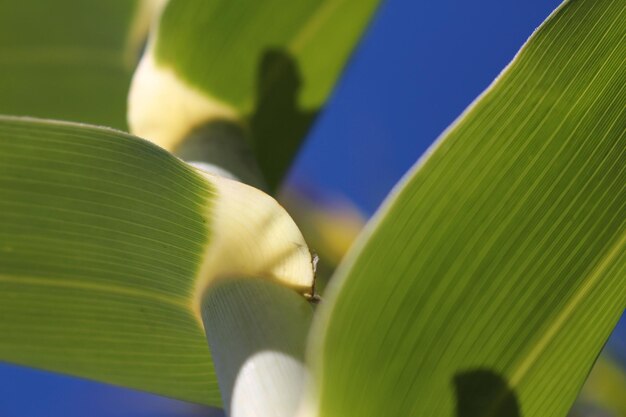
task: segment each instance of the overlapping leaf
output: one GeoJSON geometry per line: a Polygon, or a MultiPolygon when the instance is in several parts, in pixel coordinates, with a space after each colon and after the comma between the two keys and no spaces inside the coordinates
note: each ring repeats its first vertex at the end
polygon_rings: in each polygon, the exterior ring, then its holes
{"type": "Polygon", "coordinates": [[[310,287],[312,278],[310,254],[297,228],[275,200],[255,189],[223,178],[205,176],[153,144],[116,131],[74,124],[27,119],[0,117],[0,335],[0,360],[77,375],[200,403],[218,405],[220,397],[200,315],[200,298],[214,278],[240,274],[265,277],[304,291],[310,287]]]}
{"type": "Polygon", "coordinates": [[[271,186],[276,186],[284,174],[317,113],[328,97],[350,54],[375,10],[378,0],[307,0],[288,2],[277,0],[261,1],[237,1],[169,0],[134,79],[130,95],[129,122],[134,133],[154,141],[167,149],[175,149],[191,130],[201,125],[229,121],[244,130],[243,134],[251,139],[262,170],[271,186]]]}
{"type": "Polygon", "coordinates": [[[626,305],[626,36],[626,5],[620,0],[580,0],[565,2],[533,36],[501,76],[449,130],[403,182],[377,216],[368,233],[342,266],[314,333],[311,354],[317,379],[318,416],[565,416],[599,352],[626,305]]]}

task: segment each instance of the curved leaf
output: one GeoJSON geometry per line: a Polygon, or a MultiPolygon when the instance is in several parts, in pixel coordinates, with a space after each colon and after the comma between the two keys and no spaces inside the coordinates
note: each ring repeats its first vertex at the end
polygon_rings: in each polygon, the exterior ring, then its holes
{"type": "Polygon", "coordinates": [[[196,402],[219,405],[219,393],[200,315],[201,296],[215,278],[240,274],[260,276],[276,280],[305,293],[312,283],[311,258],[302,236],[284,210],[268,196],[255,189],[230,180],[203,174],[152,144],[117,131],[83,125],[28,119],[0,117],[0,335],[0,360],[77,375],[196,402]]]}
{"type": "Polygon", "coordinates": [[[284,174],[317,113],[328,97],[348,58],[380,0],[303,0],[292,2],[273,0],[259,2],[254,0],[238,1],[170,0],[165,8],[134,77],[129,98],[129,123],[133,133],[151,140],[169,150],[175,149],[191,130],[201,125],[227,120],[237,125],[243,124],[253,143],[261,167],[271,187],[276,186],[284,174]]]}
{"type": "Polygon", "coordinates": [[[340,269],[313,334],[311,356],[317,377],[317,415],[331,416],[565,416],[594,361],[626,305],[626,68],[626,5],[620,0],[580,0],[566,2],[542,25],[498,79],[445,134],[399,186],[340,269]]]}

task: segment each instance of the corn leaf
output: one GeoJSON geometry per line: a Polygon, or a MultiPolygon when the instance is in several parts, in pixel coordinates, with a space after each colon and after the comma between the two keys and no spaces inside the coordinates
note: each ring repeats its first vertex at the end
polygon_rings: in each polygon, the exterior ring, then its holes
{"type": "Polygon", "coordinates": [[[10,114],[62,119],[121,128],[126,126],[126,96],[141,41],[141,24],[138,14],[137,1],[121,0],[100,1],[88,0],[59,0],[51,1],[26,0],[22,1],[5,1],[0,4],[0,114],[10,114]]]}
{"type": "Polygon", "coordinates": [[[400,184],[337,273],[312,334],[311,359],[316,376],[311,415],[332,416],[565,416],[603,345],[626,305],[626,4],[619,0],[581,0],[565,2],[536,32],[494,84],[452,126],[400,184]]]}
{"type": "Polygon", "coordinates": [[[0,360],[91,378],[200,403],[219,405],[220,397],[200,314],[200,299],[215,278],[240,274],[262,276],[303,292],[312,284],[311,257],[296,226],[272,198],[255,189],[233,181],[201,173],[153,144],[114,130],[67,123],[0,116],[0,336],[0,360]]]}
{"type": "Polygon", "coordinates": [[[306,0],[287,2],[278,0],[260,1],[253,0],[239,1],[170,0],[153,32],[146,52],[135,74],[129,100],[129,123],[133,133],[151,140],[167,149],[174,150],[191,130],[201,125],[227,121],[240,125],[250,134],[262,170],[271,187],[279,182],[294,156],[299,144],[329,95],[341,71],[376,7],[378,0],[306,0]]]}

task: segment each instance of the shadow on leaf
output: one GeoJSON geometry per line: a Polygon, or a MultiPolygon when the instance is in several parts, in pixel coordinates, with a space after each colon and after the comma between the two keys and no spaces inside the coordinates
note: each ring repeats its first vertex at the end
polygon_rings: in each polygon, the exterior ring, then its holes
{"type": "Polygon", "coordinates": [[[259,66],[257,76],[257,101],[254,114],[250,118],[250,124],[255,149],[260,166],[273,190],[280,182],[296,154],[304,137],[317,116],[318,111],[301,111],[298,105],[298,95],[303,85],[302,79],[296,61],[287,53],[281,50],[270,49],[263,54],[259,66]]]}
{"type": "Polygon", "coordinates": [[[279,185],[299,149],[300,145],[317,116],[318,111],[302,111],[298,105],[298,96],[303,84],[296,61],[288,53],[275,49],[269,49],[261,56],[257,72],[257,87],[254,113],[247,117],[245,126],[235,121],[223,119],[212,120],[194,129],[180,146],[175,150],[175,154],[185,160],[205,162],[216,165],[235,175],[241,181],[268,191],[274,191],[279,185]]]}
{"type": "Polygon", "coordinates": [[[457,417],[521,417],[521,413],[519,407],[517,399],[514,392],[508,385],[505,379],[496,373],[492,371],[484,369],[477,369],[456,374],[453,380],[456,392],[457,402],[457,417]]]}

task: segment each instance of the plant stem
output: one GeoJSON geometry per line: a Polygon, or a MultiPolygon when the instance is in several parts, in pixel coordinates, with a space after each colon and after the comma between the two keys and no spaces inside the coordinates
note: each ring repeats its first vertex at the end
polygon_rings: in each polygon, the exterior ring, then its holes
{"type": "MultiPolygon", "coordinates": [[[[307,374],[304,359],[306,340],[313,313],[312,307],[302,295],[280,284],[256,277],[223,277],[209,286],[202,296],[201,313],[226,413],[232,417],[294,417],[298,408],[307,374]]],[[[248,140],[245,128],[231,121],[221,120],[211,122],[196,129],[182,141],[175,152],[181,158],[210,173],[230,177],[262,190],[267,188],[248,140]]],[[[231,253],[226,256],[239,256],[231,253]]]]}
{"type": "Polygon", "coordinates": [[[228,176],[267,192],[267,184],[261,172],[247,135],[246,129],[238,123],[226,120],[215,120],[197,128],[188,135],[173,152],[182,159],[199,167],[217,174],[228,176]]]}
{"type": "Polygon", "coordinates": [[[204,295],[202,307],[202,316],[208,341],[212,355],[226,413],[232,417],[294,417],[298,408],[307,374],[304,359],[306,340],[313,312],[312,307],[301,295],[278,284],[257,278],[228,278],[212,285],[204,295]]]}

